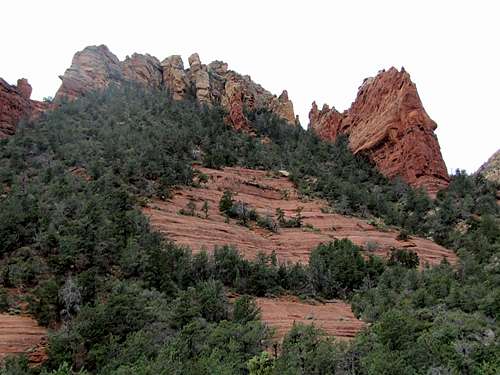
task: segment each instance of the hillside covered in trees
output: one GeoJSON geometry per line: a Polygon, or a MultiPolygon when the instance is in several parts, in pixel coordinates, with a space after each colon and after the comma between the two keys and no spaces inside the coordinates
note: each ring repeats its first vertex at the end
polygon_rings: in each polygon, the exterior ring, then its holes
{"type": "MultiPolygon", "coordinates": [[[[257,135],[236,132],[224,122],[225,113],[220,107],[206,108],[191,100],[173,102],[166,92],[123,86],[80,98],[43,115],[37,122],[21,124],[14,136],[0,142],[0,311],[8,311],[13,302],[8,290],[21,290],[32,313],[41,325],[51,328],[45,365],[31,369],[23,356],[7,361],[0,374],[43,373],[166,374],[497,374],[500,370],[500,210],[495,198],[498,187],[479,175],[469,176],[458,170],[434,201],[424,191],[413,189],[399,179],[387,180],[361,155],[353,155],[344,137],[331,144],[265,110],[248,111],[245,115],[257,135]],[[306,264],[280,263],[272,254],[246,259],[234,247],[226,246],[195,253],[168,240],[152,229],[140,209],[151,199],[167,200],[178,186],[196,186],[205,178],[192,167],[195,162],[207,168],[234,166],[270,171],[287,170],[298,191],[305,196],[324,199],[335,213],[360,217],[400,229],[400,236],[419,235],[455,251],[460,260],[453,266],[445,261],[435,267],[419,266],[419,258],[411,251],[395,249],[388,260],[362,254],[362,249],[345,238],[316,246],[306,264]],[[370,324],[350,342],[337,342],[313,326],[296,325],[286,336],[278,351],[269,350],[272,331],[261,321],[254,297],[285,294],[311,299],[341,298],[351,303],[356,315],[370,324]],[[230,304],[227,293],[235,292],[239,297],[230,304]]],[[[228,190],[218,209],[231,220],[259,222],[269,230],[301,224],[301,216],[262,218],[237,203],[228,190]]]]}

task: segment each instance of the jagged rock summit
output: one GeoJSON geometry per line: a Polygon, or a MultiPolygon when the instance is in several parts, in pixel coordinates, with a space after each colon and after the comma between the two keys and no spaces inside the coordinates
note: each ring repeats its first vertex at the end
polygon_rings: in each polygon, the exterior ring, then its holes
{"type": "Polygon", "coordinates": [[[366,154],[384,175],[391,178],[399,176],[414,187],[422,187],[432,196],[448,185],[449,179],[446,166],[442,157],[439,144],[434,131],[437,125],[427,114],[420,100],[415,84],[411,81],[410,76],[403,68],[399,71],[393,67],[386,71],[382,71],[375,77],[365,79],[358,92],[357,97],[348,110],[341,113],[325,104],[320,111],[314,102],[309,115],[309,127],[322,139],[333,141],[341,134],[347,135],[353,152],[366,154]]]}
{"type": "Polygon", "coordinates": [[[32,88],[26,79],[19,79],[17,82],[17,86],[8,84],[7,82],[0,78],[0,140],[14,134],[18,123],[23,119],[35,118],[48,108],[48,104],[30,99],[32,88]]]}
{"type": "Polygon", "coordinates": [[[489,180],[500,184],[500,149],[499,149],[478,169],[477,173],[481,174],[489,180]]]}
{"type": "Polygon", "coordinates": [[[119,85],[125,82],[134,82],[146,86],[157,88],[165,88],[170,91],[174,100],[181,100],[192,96],[200,103],[210,106],[216,104],[222,105],[229,113],[227,120],[238,130],[251,131],[248,121],[244,114],[244,107],[250,110],[257,109],[265,109],[273,112],[291,124],[297,124],[292,103],[289,99],[286,90],[278,97],[251,80],[250,76],[244,76],[228,69],[228,65],[217,60],[205,66],[196,52],[188,58],[189,68],[185,68],[182,59],[179,55],[172,55],[161,61],[150,55],[135,54],[121,62],[104,44],[99,46],[90,46],[75,54],[71,66],[61,77],[62,83],[55,97],[56,101],[66,98],[72,100],[88,92],[106,88],[111,85],[119,85]]]}

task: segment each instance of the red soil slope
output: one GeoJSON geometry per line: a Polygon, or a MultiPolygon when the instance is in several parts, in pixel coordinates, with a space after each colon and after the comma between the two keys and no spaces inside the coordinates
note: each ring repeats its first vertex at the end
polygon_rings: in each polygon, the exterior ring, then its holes
{"type": "Polygon", "coordinates": [[[283,297],[281,298],[257,298],[257,303],[261,310],[262,320],[275,330],[275,339],[281,341],[287,332],[290,330],[294,323],[309,324],[313,324],[317,327],[321,328],[328,334],[340,339],[349,339],[354,337],[356,333],[364,327],[364,323],[356,318],[352,313],[350,305],[336,300],[325,303],[319,303],[311,304],[301,301],[295,297],[283,297]]]}
{"type": "Polygon", "coordinates": [[[46,329],[37,325],[36,321],[30,317],[25,315],[18,315],[0,314],[0,362],[2,362],[6,356],[24,353],[28,355],[29,360],[32,365],[38,364],[44,361],[46,357],[44,349],[47,335],[46,329]]]}
{"type": "Polygon", "coordinates": [[[268,172],[237,168],[228,168],[217,170],[197,168],[210,177],[208,182],[199,188],[185,188],[176,192],[170,201],[154,201],[144,208],[145,214],[150,217],[152,226],[177,243],[190,246],[196,252],[204,248],[210,251],[213,247],[228,244],[235,245],[247,258],[252,258],[260,251],[270,254],[275,251],[279,261],[297,261],[307,263],[311,250],[320,243],[347,237],[357,245],[364,246],[368,244],[374,254],[385,256],[392,247],[401,248],[409,248],[417,252],[423,265],[426,261],[432,265],[438,264],[445,257],[452,263],[457,261],[453,252],[426,239],[411,236],[407,241],[397,241],[399,232],[395,230],[383,231],[369,224],[364,220],[321,211],[328,206],[325,201],[302,199],[293,185],[287,178],[274,176],[268,172]],[[279,233],[274,233],[258,227],[249,228],[239,225],[233,220],[228,224],[218,210],[219,201],[225,188],[237,193],[234,199],[246,202],[261,214],[275,215],[276,208],[282,208],[287,216],[292,217],[298,207],[303,207],[304,223],[313,225],[315,229],[310,231],[305,228],[280,228],[279,233]],[[184,216],[177,212],[185,207],[191,199],[196,205],[196,216],[184,216]],[[209,205],[208,219],[204,219],[204,214],[201,209],[205,200],[209,205]]]}

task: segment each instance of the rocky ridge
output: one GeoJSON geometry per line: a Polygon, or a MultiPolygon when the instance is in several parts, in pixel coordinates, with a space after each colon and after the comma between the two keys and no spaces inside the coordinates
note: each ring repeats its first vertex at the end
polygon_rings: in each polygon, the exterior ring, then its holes
{"type": "Polygon", "coordinates": [[[174,100],[182,100],[193,96],[200,104],[211,105],[222,105],[229,114],[226,120],[238,130],[251,131],[243,110],[270,110],[291,124],[298,124],[293,109],[293,104],[289,99],[286,90],[278,97],[251,80],[250,76],[244,76],[229,69],[226,63],[215,61],[207,65],[202,63],[197,53],[192,54],[188,59],[189,68],[185,69],[181,56],[177,55],[170,56],[161,61],[150,55],[135,54],[121,62],[104,44],[99,46],[90,46],[75,54],[71,65],[61,77],[62,83],[55,96],[56,102],[64,98],[72,100],[89,92],[106,88],[111,85],[119,85],[125,82],[134,82],[148,87],[169,89],[174,100]]]}
{"type": "Polygon", "coordinates": [[[31,119],[35,118],[48,108],[49,104],[29,99],[31,98],[32,87],[25,78],[17,80],[17,85],[11,85],[2,79],[0,77],[0,139],[3,139],[14,134],[18,123],[23,119],[31,119]]]}
{"type": "Polygon", "coordinates": [[[434,132],[437,127],[436,123],[428,116],[419,97],[415,84],[411,81],[410,76],[403,68],[399,71],[394,68],[382,71],[375,77],[365,79],[358,91],[356,99],[348,110],[341,113],[325,104],[320,111],[314,101],[309,116],[309,128],[324,140],[333,141],[341,134],[347,135],[353,152],[366,154],[376,165],[383,174],[390,178],[399,176],[412,186],[425,188],[432,196],[448,185],[449,178],[437,138],[434,132]]]}

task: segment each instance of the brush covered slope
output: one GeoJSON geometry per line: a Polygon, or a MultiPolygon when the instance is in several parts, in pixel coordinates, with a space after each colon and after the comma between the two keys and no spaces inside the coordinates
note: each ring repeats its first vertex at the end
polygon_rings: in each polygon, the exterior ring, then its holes
{"type": "MultiPolygon", "coordinates": [[[[41,325],[51,328],[44,367],[32,370],[21,356],[7,361],[2,374],[38,373],[66,373],[133,374],[177,373],[182,374],[362,374],[497,373],[499,368],[500,271],[498,258],[500,242],[499,209],[494,198],[498,187],[480,176],[468,176],[460,171],[451,177],[450,185],[432,201],[424,191],[413,189],[400,180],[389,181],[367,160],[350,152],[347,139],[339,136],[334,143],[323,142],[314,134],[292,126],[265,108],[244,113],[256,136],[236,131],[225,120],[228,111],[217,105],[201,107],[196,100],[174,100],[166,92],[123,84],[64,104],[35,122],[21,125],[15,135],[0,142],[0,309],[9,310],[4,288],[22,288],[29,297],[29,311],[41,325]],[[335,215],[348,215],[383,226],[398,227],[400,243],[422,236],[457,252],[456,265],[446,261],[431,267],[418,268],[419,254],[407,249],[395,248],[385,261],[345,238],[333,238],[312,248],[308,259],[287,263],[272,252],[247,257],[229,244],[199,252],[169,241],[151,227],[143,211],[157,202],[175,201],[176,191],[203,186],[208,171],[229,166],[273,172],[286,169],[295,190],[306,199],[321,199],[335,215]],[[355,315],[369,324],[349,342],[338,342],[315,325],[294,324],[281,343],[272,344],[273,332],[262,322],[273,320],[261,299],[275,296],[297,304],[296,297],[308,302],[340,300],[350,304],[355,315]]],[[[228,189],[217,210],[242,229],[259,225],[266,234],[296,228],[315,232],[298,212],[276,212],[273,220],[241,203],[228,189]]],[[[299,314],[299,322],[315,320],[299,314]]],[[[196,249],[202,249],[204,240],[201,235],[196,249]]],[[[189,216],[193,205],[182,207],[189,216]]]]}

